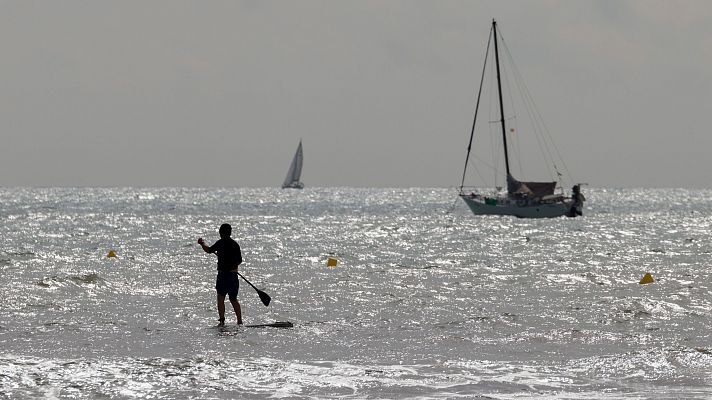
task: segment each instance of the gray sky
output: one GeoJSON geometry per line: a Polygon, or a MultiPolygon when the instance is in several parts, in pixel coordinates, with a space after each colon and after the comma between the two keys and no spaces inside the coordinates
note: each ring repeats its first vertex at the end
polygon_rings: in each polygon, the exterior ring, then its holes
{"type": "Polygon", "coordinates": [[[0,186],[279,186],[300,138],[304,141],[305,163],[302,179],[307,186],[446,187],[459,185],[491,18],[495,18],[573,178],[596,187],[712,187],[712,162],[707,154],[712,148],[712,5],[712,1],[329,1],[17,1],[0,2],[0,186]]]}

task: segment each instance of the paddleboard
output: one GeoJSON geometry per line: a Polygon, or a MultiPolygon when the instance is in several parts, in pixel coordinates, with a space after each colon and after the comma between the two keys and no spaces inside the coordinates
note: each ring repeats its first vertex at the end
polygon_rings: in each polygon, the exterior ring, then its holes
{"type": "Polygon", "coordinates": [[[279,328],[289,328],[293,327],[293,324],[289,321],[276,321],[278,322],[263,324],[258,324],[244,325],[245,327],[256,328],[272,327],[279,328]]]}

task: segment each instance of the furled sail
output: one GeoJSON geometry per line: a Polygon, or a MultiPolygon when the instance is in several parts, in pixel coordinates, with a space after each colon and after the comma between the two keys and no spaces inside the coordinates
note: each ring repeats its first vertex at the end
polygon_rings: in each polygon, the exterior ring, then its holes
{"type": "Polygon", "coordinates": [[[550,195],[553,195],[556,187],[557,182],[525,182],[519,181],[510,175],[507,175],[507,183],[508,193],[519,197],[540,198],[550,195]]]}

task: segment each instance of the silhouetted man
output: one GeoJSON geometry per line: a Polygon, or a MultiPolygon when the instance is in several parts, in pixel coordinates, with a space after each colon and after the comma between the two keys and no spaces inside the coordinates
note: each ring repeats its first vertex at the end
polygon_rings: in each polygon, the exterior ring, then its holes
{"type": "Polygon", "coordinates": [[[241,307],[237,299],[239,288],[238,266],[243,261],[239,244],[231,238],[231,226],[228,224],[222,224],[219,229],[220,239],[211,246],[207,246],[202,238],[198,238],[198,242],[206,253],[217,253],[218,260],[217,267],[218,271],[216,281],[217,301],[217,305],[219,316],[219,326],[224,326],[225,318],[225,296],[228,295],[236,315],[238,325],[243,324],[241,311],[241,307]]]}

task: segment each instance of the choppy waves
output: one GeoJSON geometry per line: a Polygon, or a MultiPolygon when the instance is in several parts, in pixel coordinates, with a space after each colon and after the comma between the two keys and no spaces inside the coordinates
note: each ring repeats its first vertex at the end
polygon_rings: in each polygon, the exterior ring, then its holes
{"type": "Polygon", "coordinates": [[[688,190],[590,190],[584,219],[526,220],[472,216],[448,189],[306,189],[298,192],[273,189],[124,189],[0,189],[0,232],[6,240],[0,250],[0,377],[1,393],[10,398],[234,398],[239,396],[289,398],[709,398],[712,394],[712,329],[711,264],[712,192],[688,190]],[[212,243],[222,222],[231,222],[245,255],[244,274],[274,298],[267,309],[245,283],[239,292],[247,323],[292,320],[294,329],[215,329],[214,258],[201,252],[195,242],[200,235],[212,243]],[[656,283],[642,286],[637,282],[649,271],[656,283]],[[339,259],[337,267],[326,267],[328,257],[339,259]],[[110,249],[118,253],[116,258],[105,257],[110,249]]]}

